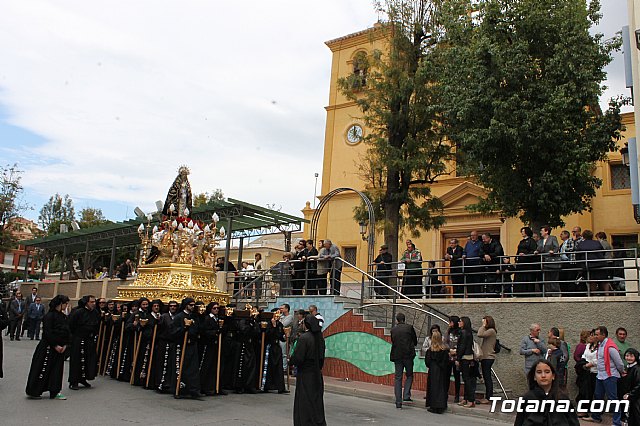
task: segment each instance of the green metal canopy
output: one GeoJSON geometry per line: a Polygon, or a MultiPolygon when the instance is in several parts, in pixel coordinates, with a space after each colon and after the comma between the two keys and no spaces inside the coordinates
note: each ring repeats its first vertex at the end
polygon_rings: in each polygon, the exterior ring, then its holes
{"type": "MultiPolygon", "coordinates": [[[[231,239],[300,231],[307,220],[260,206],[230,198],[223,201],[216,200],[194,208],[191,217],[210,224],[214,211],[220,217],[219,228],[224,226],[231,239]]],[[[63,252],[68,255],[76,253],[109,250],[115,247],[128,247],[140,244],[140,239],[137,230],[141,223],[146,224],[147,220],[143,216],[138,218],[116,223],[111,223],[103,225],[35,239],[21,241],[20,244],[30,247],[46,250],[51,253],[63,252]]],[[[159,224],[162,214],[156,213],[151,221],[151,226],[159,224]]]]}

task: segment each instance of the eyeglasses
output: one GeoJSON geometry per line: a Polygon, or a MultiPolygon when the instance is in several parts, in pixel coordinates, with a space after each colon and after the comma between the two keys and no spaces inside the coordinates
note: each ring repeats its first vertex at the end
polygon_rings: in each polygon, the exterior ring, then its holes
{"type": "Polygon", "coordinates": [[[187,305],[189,306],[195,306],[195,303],[191,303],[189,304],[187,305]]]}

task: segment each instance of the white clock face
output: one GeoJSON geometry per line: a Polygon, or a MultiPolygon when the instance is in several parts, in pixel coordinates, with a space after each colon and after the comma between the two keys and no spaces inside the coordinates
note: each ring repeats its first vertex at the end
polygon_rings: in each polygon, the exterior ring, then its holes
{"type": "Polygon", "coordinates": [[[352,125],[347,131],[346,138],[347,136],[347,141],[352,144],[353,144],[357,143],[361,141],[363,136],[363,131],[362,127],[356,124],[357,125],[352,125]]]}

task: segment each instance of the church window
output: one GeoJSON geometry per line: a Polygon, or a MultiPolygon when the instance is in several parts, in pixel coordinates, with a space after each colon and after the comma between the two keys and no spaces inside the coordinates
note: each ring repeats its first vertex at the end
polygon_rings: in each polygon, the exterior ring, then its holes
{"type": "Polygon", "coordinates": [[[622,164],[609,164],[610,170],[611,189],[614,190],[627,189],[631,188],[630,175],[630,171],[629,167],[622,164]]]}

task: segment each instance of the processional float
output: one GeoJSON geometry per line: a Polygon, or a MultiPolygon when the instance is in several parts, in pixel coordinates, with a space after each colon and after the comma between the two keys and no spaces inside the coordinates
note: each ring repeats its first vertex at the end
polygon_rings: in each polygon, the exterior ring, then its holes
{"type": "Polygon", "coordinates": [[[160,224],[151,227],[152,215],[147,215],[147,224],[141,223],[138,230],[142,245],[142,251],[136,277],[132,284],[119,286],[117,300],[132,300],[145,297],[151,300],[159,299],[166,303],[171,300],[179,301],[188,297],[208,303],[214,301],[226,306],[230,298],[229,294],[220,290],[216,285],[216,275],[214,271],[216,248],[225,236],[225,227],[217,228],[218,215],[214,213],[210,224],[190,217],[192,209],[192,197],[190,185],[188,180],[189,170],[186,166],[182,166],[168,193],[161,216],[160,224]]]}

